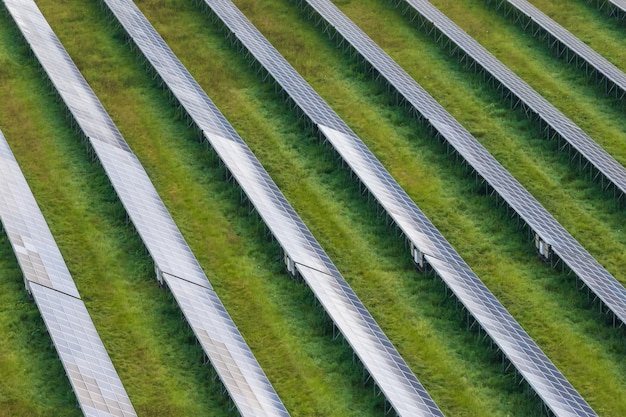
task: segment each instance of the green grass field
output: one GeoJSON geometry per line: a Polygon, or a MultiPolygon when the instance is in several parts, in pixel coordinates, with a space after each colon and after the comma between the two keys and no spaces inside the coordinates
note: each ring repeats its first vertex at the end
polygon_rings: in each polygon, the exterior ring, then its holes
{"type": "MultiPolygon", "coordinates": [[[[217,292],[292,416],[381,416],[382,402],[363,381],[348,346],[332,339],[327,322],[303,283],[289,279],[279,259],[278,245],[269,241],[259,220],[240,204],[239,191],[226,182],[213,156],[198,141],[107,19],[95,0],[52,1],[38,0],[37,4],[139,158],[217,292]]],[[[300,127],[296,117],[193,2],[140,0],[139,7],[249,145],[445,414],[452,416],[539,416],[539,401],[517,386],[511,373],[503,373],[501,361],[478,336],[465,330],[465,316],[445,294],[443,284],[414,270],[403,242],[389,229],[326,149],[300,127]]],[[[576,288],[574,280],[540,262],[527,238],[492,200],[479,193],[472,178],[399,109],[390,106],[380,87],[372,81],[288,0],[238,0],[234,2],[361,138],[594,409],[602,416],[626,416],[626,345],[623,331],[612,328],[576,288]]],[[[139,415],[148,416],[230,415],[229,407],[170,295],[157,286],[150,261],[101,170],[88,157],[8,16],[0,15],[0,125],[40,205],[104,343],[139,415]]],[[[626,214],[537,135],[535,127],[515,112],[475,76],[467,72],[385,0],[343,0],[335,3],[436,98],[621,282],[626,284],[626,214]]],[[[624,106],[603,97],[579,72],[552,58],[537,42],[479,1],[432,1],[437,6],[583,128],[621,163],[626,163],[624,106]]],[[[35,305],[26,296],[20,271],[4,234],[0,238],[0,334],[0,416],[63,416],[80,414],[35,305]]],[[[582,0],[571,2],[533,2],[626,71],[625,32],[582,0]]]]}

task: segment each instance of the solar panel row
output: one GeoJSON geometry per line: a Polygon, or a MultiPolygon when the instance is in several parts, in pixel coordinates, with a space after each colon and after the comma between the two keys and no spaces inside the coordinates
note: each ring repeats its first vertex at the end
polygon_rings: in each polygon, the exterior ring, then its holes
{"type": "Polygon", "coordinates": [[[541,246],[546,248],[544,255],[554,254],[559,257],[610,310],[620,322],[626,323],[626,289],[587,252],[517,180],[462,126],[394,61],[363,32],[335,7],[323,0],[312,0],[308,2],[319,15],[324,17],[357,52],[381,75],[380,79],[385,81],[395,89],[415,111],[437,131],[440,136],[447,141],[506,203],[512,208],[537,236],[541,246]],[[569,253],[576,253],[575,257],[566,256],[569,253]]]}
{"type": "MultiPolygon", "coordinates": [[[[288,416],[288,413],[216,294],[137,158],[131,151],[112,121],[76,67],[36,5],[32,0],[5,0],[5,5],[34,54],[82,132],[87,138],[112,184],[126,211],[155,263],[158,278],[170,288],[184,315],[238,410],[244,416],[288,416]]],[[[57,285],[65,285],[63,280],[57,285]]]]}
{"type": "Polygon", "coordinates": [[[98,334],[45,220],[4,136],[0,130],[0,220],[24,275],[25,285],[38,307],[75,394],[79,406],[85,416],[136,416],[135,411],[118,375],[98,334]]]}
{"type": "Polygon", "coordinates": [[[267,72],[311,121],[318,126],[320,132],[342,157],[356,175],[394,220],[409,239],[424,255],[426,259],[479,322],[484,323],[488,333],[532,385],[545,398],[552,408],[562,414],[574,410],[582,414],[593,412],[543,353],[465,263],[362,142],[323,100],[272,46],[231,2],[206,0],[206,4],[238,40],[246,50],[267,72]],[[554,399],[555,391],[563,397],[554,399]]]}
{"type": "Polygon", "coordinates": [[[575,62],[583,64],[588,73],[595,73],[597,78],[606,89],[606,93],[621,99],[626,95],[626,74],[594,50],[531,4],[525,0],[487,0],[487,4],[494,3],[496,8],[514,16],[516,22],[520,23],[525,28],[531,28],[533,35],[540,34],[547,37],[550,41],[550,46],[556,48],[558,56],[565,56],[568,63],[575,62]]]}
{"type": "MultiPolygon", "coordinates": [[[[286,254],[291,272],[300,275],[344,337],[397,413],[404,416],[442,416],[441,412],[394,347],[297,214],[257,159],[242,139],[234,130],[146,19],[131,1],[121,0],[105,0],[104,2],[138,48],[197,126],[242,189],[286,254]]],[[[249,34],[242,36],[250,36],[255,42],[263,40],[259,35],[249,34]]]]}
{"type": "Polygon", "coordinates": [[[553,137],[567,143],[604,177],[607,182],[614,185],[618,199],[626,195],[626,169],[603,149],[581,129],[519,77],[440,11],[429,2],[425,0],[397,0],[396,5],[403,4],[427,22],[457,47],[457,54],[468,58],[484,71],[488,73],[496,83],[518,103],[523,105],[528,116],[534,115],[548,127],[549,137],[553,137]]]}
{"type": "Polygon", "coordinates": [[[309,7],[307,11],[311,16],[316,15],[327,29],[332,27],[343,44],[350,44],[357,54],[375,70],[379,79],[385,80],[405,99],[408,104],[444,138],[454,147],[457,151],[519,215],[556,254],[590,287],[594,287],[597,295],[608,305],[612,306],[614,313],[623,320],[625,311],[626,290],[579,245],[569,234],[476,140],[369,38],[332,4],[322,0],[312,0],[307,2],[309,7]],[[577,256],[568,256],[575,251],[577,256]]]}

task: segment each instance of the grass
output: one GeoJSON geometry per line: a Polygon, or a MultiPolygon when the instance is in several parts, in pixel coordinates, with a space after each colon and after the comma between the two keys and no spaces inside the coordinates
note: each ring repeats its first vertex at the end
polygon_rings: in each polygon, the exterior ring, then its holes
{"type": "MultiPolygon", "coordinates": [[[[303,284],[289,279],[277,259],[277,246],[266,241],[258,221],[239,205],[239,192],[224,182],[212,156],[197,141],[124,44],[122,37],[107,24],[95,1],[54,2],[42,0],[39,6],[141,161],[191,247],[292,416],[379,416],[380,401],[364,386],[347,346],[329,340],[328,325],[303,284]]],[[[291,113],[196,8],[183,2],[141,0],[139,6],[254,151],[446,415],[538,415],[538,405],[515,386],[511,374],[502,374],[500,362],[474,334],[465,332],[464,318],[445,295],[441,284],[415,273],[401,242],[359,195],[358,188],[308,133],[302,131],[291,113]]],[[[539,262],[524,237],[489,200],[477,194],[473,183],[401,112],[388,106],[378,87],[286,1],[258,2],[239,0],[238,5],[374,151],[474,269],[601,415],[624,415],[623,338],[591,311],[571,281],[539,262]]],[[[66,124],[62,110],[48,93],[5,16],[0,31],[0,91],[6,99],[0,105],[0,123],[49,222],[92,317],[137,410],[142,415],[227,415],[227,406],[216,391],[208,367],[202,366],[191,333],[182,326],[170,296],[157,287],[138,238],[124,225],[120,209],[100,169],[92,165],[66,124]]],[[[407,55],[403,64],[421,73],[433,65],[444,70],[425,74],[437,88],[450,84],[438,97],[464,119],[499,158],[514,168],[525,153],[516,174],[556,212],[591,245],[600,235],[594,254],[602,253],[614,239],[618,249],[603,256],[612,271],[622,271],[622,214],[531,134],[532,128],[487,99],[489,92],[445,59],[435,46],[429,46],[389,5],[365,1],[341,3],[365,29],[374,15],[385,19],[386,49],[407,55]],[[453,102],[458,89],[469,99],[454,109],[453,102]],[[419,54],[415,59],[406,43],[420,41],[419,54]],[[539,164],[543,166],[524,177],[522,172],[539,164]],[[572,184],[559,192],[565,178],[572,184]]],[[[7,292],[3,294],[0,324],[13,337],[0,348],[1,371],[8,377],[26,365],[28,373],[0,385],[0,399],[10,415],[47,415],[76,413],[68,385],[33,304],[26,301],[18,269],[4,237],[0,238],[0,260],[7,292]],[[38,331],[39,342],[29,345],[24,334],[14,331],[16,314],[38,331]],[[26,355],[10,354],[28,348],[26,355]]],[[[589,89],[579,95],[588,102],[612,108],[589,89]]]]}

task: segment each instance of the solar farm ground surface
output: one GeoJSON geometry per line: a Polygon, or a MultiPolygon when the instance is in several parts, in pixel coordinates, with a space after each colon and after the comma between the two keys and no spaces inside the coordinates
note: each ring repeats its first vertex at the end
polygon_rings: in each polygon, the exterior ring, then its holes
{"type": "MultiPolygon", "coordinates": [[[[353,363],[349,347],[332,340],[328,324],[303,284],[289,279],[259,220],[250,216],[212,157],[191,132],[93,0],[58,1],[42,0],[36,2],[143,164],[218,293],[292,416],[378,416],[382,405],[353,363]]],[[[250,146],[446,415],[539,415],[538,403],[517,387],[512,374],[503,374],[500,360],[476,334],[465,331],[465,318],[443,291],[442,284],[415,271],[403,243],[360,195],[358,188],[317,140],[301,130],[293,114],[191,1],[135,2],[250,146]]],[[[493,201],[477,192],[474,181],[398,109],[391,107],[381,89],[371,81],[287,0],[236,0],[238,6],[365,142],[600,416],[626,415],[625,338],[622,330],[613,329],[576,289],[574,281],[538,260],[530,243],[493,201]]],[[[229,415],[229,409],[170,295],[158,287],[139,239],[129,227],[100,167],[92,164],[7,16],[0,16],[0,125],[45,215],[101,337],[139,415],[229,415]]],[[[384,0],[336,1],[337,5],[435,97],[624,285],[626,281],[626,213],[560,157],[523,117],[512,112],[477,77],[466,72],[384,0]]],[[[626,165],[626,117],[623,104],[606,99],[580,73],[553,59],[537,42],[477,0],[458,2],[440,0],[432,2],[585,130],[620,162],[626,165]]],[[[78,415],[73,396],[35,306],[26,298],[19,269],[5,237],[0,235],[0,332],[7,336],[0,349],[0,415],[78,415]]],[[[570,8],[532,2],[626,71],[625,31],[581,0],[570,8]]]]}

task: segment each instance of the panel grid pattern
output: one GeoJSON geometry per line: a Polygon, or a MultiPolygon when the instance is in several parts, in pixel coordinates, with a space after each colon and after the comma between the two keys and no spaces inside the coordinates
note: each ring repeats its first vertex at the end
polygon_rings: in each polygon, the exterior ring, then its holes
{"type": "Polygon", "coordinates": [[[548,126],[574,149],[588,161],[623,194],[626,194],[626,169],[602,148],[580,128],[512,71],[428,1],[424,0],[401,0],[408,6],[428,21],[485,71],[524,104],[525,108],[539,117],[548,126]]]}
{"type": "Polygon", "coordinates": [[[155,263],[159,275],[167,275],[167,283],[192,329],[196,335],[209,334],[213,337],[218,332],[227,331],[227,335],[222,335],[222,348],[233,351],[232,357],[243,362],[234,361],[227,366],[221,363],[226,356],[218,355],[205,342],[201,344],[238,410],[245,416],[288,416],[288,413],[239,332],[213,290],[207,278],[159,196],[145,171],[76,67],[36,5],[32,0],[4,0],[5,5],[40,64],[69,110],[74,120],[88,139],[134,226],[155,263]],[[213,315],[212,320],[198,316],[198,312],[204,313],[214,310],[220,311],[224,314],[213,315]],[[196,297],[195,305],[185,297],[196,297]],[[220,373],[229,368],[229,374],[220,373]]]}
{"type": "Polygon", "coordinates": [[[329,2],[322,0],[310,0],[309,4],[326,22],[334,27],[338,32],[403,98],[449,143],[486,182],[520,217],[567,265],[613,313],[622,323],[626,323],[626,289],[584,249],[524,187],[455,119],[376,44],[333,5],[329,2]],[[576,253],[575,257],[560,256],[566,253],[576,253]]]}
{"type": "MultiPolygon", "coordinates": [[[[331,3],[323,0],[312,0],[307,2],[311,9],[347,42],[369,63],[378,74],[397,90],[418,113],[440,133],[456,150],[544,240],[551,244],[556,252],[562,248],[576,253],[575,257],[563,256],[564,262],[611,307],[618,317],[626,318],[626,290],[583,249],[569,234],[460,124],[369,38],[331,3]]],[[[553,366],[531,368],[516,359],[525,357],[507,351],[510,345],[503,344],[503,351],[551,410],[560,415],[567,414],[566,410],[583,415],[595,415],[593,411],[578,394],[575,401],[570,401],[570,393],[574,390],[569,383],[557,384],[561,397],[554,395],[549,383],[543,384],[538,383],[538,377],[551,382],[551,376],[541,373],[541,369],[549,369],[553,366]],[[527,373],[531,369],[538,371],[535,375],[527,373]]],[[[492,331],[493,326],[486,326],[488,332],[495,341],[509,333],[506,326],[500,326],[501,335],[492,331]]],[[[438,259],[430,264],[442,266],[446,259],[437,257],[428,252],[423,252],[428,260],[438,259]]],[[[476,304],[469,303],[465,306],[479,321],[480,311],[475,311],[476,304]]],[[[477,279],[473,291],[480,291],[482,286],[477,279]]],[[[544,353],[536,353],[549,363],[544,353]]],[[[440,273],[444,279],[450,274],[440,273]]],[[[464,291],[460,291],[462,303],[464,291]]],[[[394,211],[389,211],[393,218],[394,211]]],[[[411,235],[404,232],[411,240],[411,235]]],[[[446,264],[452,266],[454,261],[446,264]]]]}
{"type": "Polygon", "coordinates": [[[526,0],[488,0],[488,3],[494,2],[500,7],[505,4],[517,10],[526,20],[531,25],[535,25],[540,28],[561,46],[582,60],[601,75],[620,91],[619,97],[623,97],[626,92],[626,74],[597,52],[526,0]]]}
{"type": "Polygon", "coordinates": [[[334,324],[338,328],[398,414],[405,416],[442,416],[441,412],[422,386],[332,262],[246,144],[228,123],[210,99],[132,2],[121,0],[105,0],[106,4],[128,35],[193,121],[203,132],[205,137],[244,192],[287,255],[295,264],[297,270],[322,305],[334,324]]]}
{"type": "Polygon", "coordinates": [[[34,298],[75,394],[79,406],[85,416],[136,416],[135,411],[118,375],[89,315],[53,237],[29,187],[1,131],[0,134],[0,219],[23,273],[26,287],[34,298]]]}

